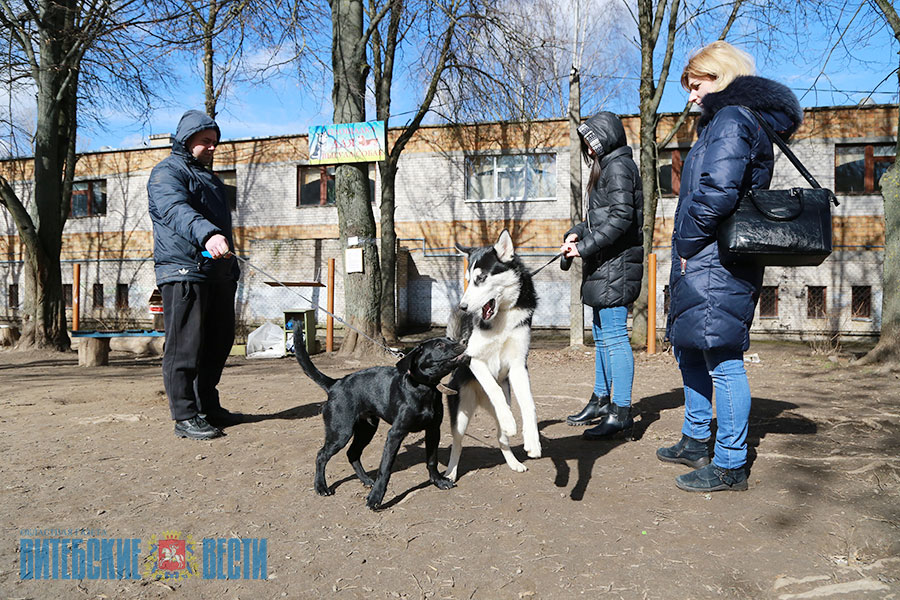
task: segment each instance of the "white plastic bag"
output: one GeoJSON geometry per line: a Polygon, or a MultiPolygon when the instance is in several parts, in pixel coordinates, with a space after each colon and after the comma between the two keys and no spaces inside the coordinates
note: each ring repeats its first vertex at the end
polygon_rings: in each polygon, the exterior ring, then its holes
{"type": "Polygon", "coordinates": [[[246,347],[246,354],[248,358],[256,358],[279,357],[284,356],[284,343],[285,335],[284,330],[274,323],[267,321],[262,325],[248,335],[246,347]]]}

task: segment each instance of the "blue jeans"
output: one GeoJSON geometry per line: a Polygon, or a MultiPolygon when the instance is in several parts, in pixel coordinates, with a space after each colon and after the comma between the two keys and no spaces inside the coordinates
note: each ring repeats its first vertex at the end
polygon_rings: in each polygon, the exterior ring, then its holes
{"type": "Polygon", "coordinates": [[[627,306],[599,309],[594,307],[592,331],[595,347],[595,380],[594,393],[599,397],[611,395],[613,403],[619,406],[626,407],[631,405],[632,386],[634,374],[634,358],[627,332],[627,306]]]}
{"type": "Polygon", "coordinates": [[[715,390],[717,431],[713,462],[720,467],[731,469],[742,467],[746,463],[747,447],[746,442],[751,402],[750,388],[743,361],[743,353],[739,350],[713,349],[704,351],[694,349],[674,347],[674,353],[682,373],[685,399],[685,417],[682,432],[690,437],[701,440],[706,439],[710,436],[713,390],[715,390]]]}

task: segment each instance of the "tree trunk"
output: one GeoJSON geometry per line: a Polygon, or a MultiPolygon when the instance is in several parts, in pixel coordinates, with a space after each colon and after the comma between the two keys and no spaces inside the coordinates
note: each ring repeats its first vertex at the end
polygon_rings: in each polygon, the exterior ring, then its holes
{"type": "Polygon", "coordinates": [[[209,3],[209,11],[207,19],[203,24],[203,56],[202,60],[204,67],[204,86],[205,108],[206,113],[215,120],[217,112],[217,95],[214,83],[214,33],[216,26],[219,4],[215,0],[209,3]]]}
{"type": "Polygon", "coordinates": [[[658,198],[656,163],[656,111],[642,105],[640,131],[641,144],[640,153],[640,172],[643,196],[643,248],[644,252],[643,273],[640,293],[632,308],[632,346],[638,348],[645,347],[647,343],[648,321],[647,313],[649,288],[648,257],[652,249],[658,198]]]}
{"type": "Polygon", "coordinates": [[[396,292],[395,288],[396,276],[397,242],[394,217],[395,209],[395,193],[396,163],[390,155],[382,164],[381,171],[381,301],[381,330],[386,340],[394,344],[398,339],[396,320],[395,300],[396,292]]]}
{"type": "Polygon", "coordinates": [[[883,289],[881,330],[878,344],[860,360],[860,364],[887,363],[900,363],[900,158],[895,158],[895,162],[881,178],[880,185],[884,201],[885,237],[885,245],[883,265],[883,289]]]}
{"type": "Polygon", "coordinates": [[[27,335],[22,338],[41,348],[69,350],[70,342],[67,331],[60,262],[63,228],[68,215],[69,192],[74,171],[75,98],[77,87],[77,73],[65,64],[72,42],[64,33],[71,25],[75,9],[75,1],[55,2],[46,1],[41,3],[42,23],[40,42],[40,67],[37,79],[37,123],[34,144],[34,195],[36,236],[24,235],[25,249],[25,311],[31,322],[26,324],[27,335]]]}
{"type": "MultiPolygon", "coordinates": [[[[884,206],[885,232],[885,245],[883,265],[883,280],[882,320],[879,343],[860,362],[865,363],[888,362],[896,364],[900,363],[900,114],[898,114],[898,125],[894,164],[887,171],[880,180],[884,206]]],[[[874,0],[882,12],[896,40],[900,43],[900,17],[889,0],[874,0]]],[[[898,71],[898,83],[900,83],[900,71],[898,71]]]]}
{"type": "MultiPolygon", "coordinates": [[[[347,237],[358,236],[363,253],[364,273],[345,273],[345,310],[348,323],[371,338],[381,340],[381,327],[380,318],[381,280],[376,241],[376,228],[370,200],[367,170],[362,164],[347,164],[338,166],[335,173],[335,195],[338,211],[341,247],[347,248],[347,237]]],[[[334,123],[361,122],[365,120],[365,83],[368,71],[365,61],[366,41],[363,30],[363,8],[361,0],[331,0],[333,33],[332,44],[333,88],[332,92],[334,123]]],[[[374,343],[350,329],[345,337],[339,354],[362,354],[373,351],[374,343]]]]}
{"type": "MultiPolygon", "coordinates": [[[[580,91],[580,75],[577,68],[573,66],[570,76],[569,87],[569,154],[570,166],[569,175],[570,197],[570,218],[573,225],[583,221],[582,208],[582,178],[580,144],[580,138],[577,131],[581,119],[580,110],[581,106],[580,91]]],[[[581,295],[582,275],[583,269],[581,260],[572,260],[569,271],[570,283],[570,346],[580,346],[584,344],[584,310],[581,295]]]]}

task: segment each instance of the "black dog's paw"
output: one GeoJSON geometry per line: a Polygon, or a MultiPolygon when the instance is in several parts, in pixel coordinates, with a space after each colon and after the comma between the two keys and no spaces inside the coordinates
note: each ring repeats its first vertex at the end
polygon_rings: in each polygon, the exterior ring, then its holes
{"type": "Polygon", "coordinates": [[[432,483],[437,487],[442,490],[446,490],[451,488],[455,486],[454,481],[446,477],[440,476],[431,479],[432,483]]]}
{"type": "Polygon", "coordinates": [[[334,490],[327,487],[322,487],[316,486],[315,489],[316,493],[321,496],[329,496],[334,495],[334,490]]]}
{"type": "Polygon", "coordinates": [[[366,505],[370,510],[376,510],[380,508],[383,497],[383,492],[377,493],[373,490],[367,497],[366,505]]]}
{"type": "Polygon", "coordinates": [[[360,477],[360,480],[363,485],[367,488],[372,488],[374,485],[374,481],[373,479],[368,477],[364,478],[360,477]]]}

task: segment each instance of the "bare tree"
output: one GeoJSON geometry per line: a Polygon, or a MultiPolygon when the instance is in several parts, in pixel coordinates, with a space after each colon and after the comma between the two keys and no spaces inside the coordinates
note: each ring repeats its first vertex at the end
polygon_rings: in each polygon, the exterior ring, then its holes
{"type": "Polygon", "coordinates": [[[236,83],[251,81],[257,83],[280,71],[283,66],[297,63],[305,44],[306,25],[300,17],[307,11],[305,0],[165,0],[149,5],[160,26],[154,31],[158,39],[172,49],[175,56],[200,56],[206,113],[215,118],[219,111],[219,105],[236,83]]]}
{"type": "MultiPolygon", "coordinates": [[[[36,2],[15,2],[0,0],[0,26],[10,41],[8,70],[13,80],[29,80],[36,90],[36,121],[33,145],[34,163],[34,197],[32,202],[19,197],[10,181],[0,174],[0,202],[12,215],[24,247],[25,299],[25,327],[18,347],[33,346],[62,350],[69,348],[60,263],[63,228],[67,219],[76,159],[76,136],[80,86],[86,80],[105,80],[111,69],[115,69],[117,83],[135,84],[136,69],[122,66],[136,56],[138,41],[130,48],[122,36],[127,27],[142,18],[142,3],[131,1],[40,0],[36,2]]],[[[132,94],[148,96],[148,88],[140,86],[127,88],[132,94]]]]}
{"type": "MultiPolygon", "coordinates": [[[[883,290],[881,330],[878,344],[860,361],[865,364],[880,362],[900,364],[900,134],[898,136],[894,163],[881,178],[880,183],[884,202],[885,240],[883,271],[883,290]]],[[[900,43],[900,17],[890,0],[872,0],[889,26],[895,39],[900,43]]],[[[900,85],[900,64],[896,73],[900,85]]],[[[900,133],[900,116],[898,116],[898,133],[900,133]]]]}
{"type": "MultiPolygon", "coordinates": [[[[637,26],[638,36],[636,42],[641,52],[641,71],[639,91],[640,139],[640,170],[644,200],[644,275],[640,294],[633,307],[632,346],[643,347],[647,339],[647,305],[648,295],[647,256],[651,253],[659,195],[657,176],[657,132],[660,116],[658,111],[669,75],[678,37],[690,28],[709,29],[716,16],[716,11],[701,0],[695,5],[683,4],[678,0],[637,0],[637,15],[631,14],[637,26]],[[657,66],[658,44],[663,33],[665,40],[660,61],[657,66]]],[[[728,15],[720,29],[719,39],[724,39],[738,15],[744,0],[735,0],[730,5],[728,15]]],[[[671,134],[668,139],[683,122],[688,110],[687,105],[671,134]]]]}
{"type": "MultiPolygon", "coordinates": [[[[361,241],[363,256],[363,272],[345,274],[345,307],[348,323],[356,329],[348,331],[340,350],[341,354],[357,354],[373,350],[373,345],[369,338],[377,340],[381,337],[380,313],[381,281],[374,215],[370,201],[367,169],[363,163],[340,164],[335,170],[335,196],[338,212],[341,248],[347,248],[347,237],[355,236],[361,241]],[[359,336],[356,330],[362,331],[366,337],[359,336]]],[[[365,27],[363,0],[330,0],[332,15],[332,60],[333,82],[332,95],[334,123],[349,123],[365,121],[365,93],[369,67],[366,61],[368,42],[379,22],[396,0],[384,4],[378,13],[370,16],[365,27]]]]}

